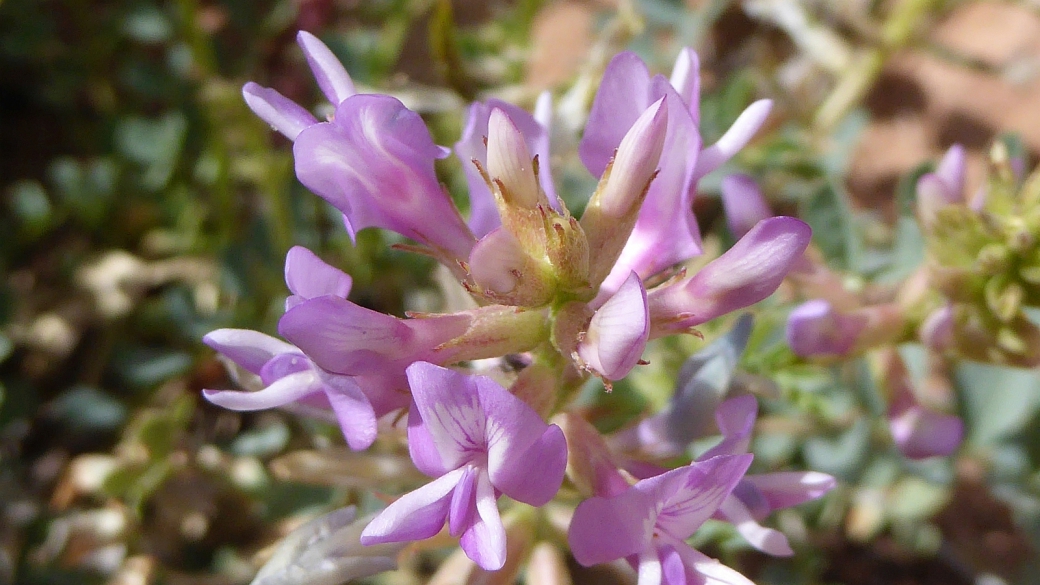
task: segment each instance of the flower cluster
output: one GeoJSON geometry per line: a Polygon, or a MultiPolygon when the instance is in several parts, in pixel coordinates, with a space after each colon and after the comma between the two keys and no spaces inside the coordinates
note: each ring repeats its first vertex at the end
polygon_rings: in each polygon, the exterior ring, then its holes
{"type": "Polygon", "coordinates": [[[234,410],[251,410],[291,405],[332,409],[352,450],[368,449],[385,423],[407,412],[407,448],[417,469],[434,479],[395,500],[359,534],[364,546],[431,538],[446,526],[470,559],[484,570],[500,570],[507,564],[507,527],[498,509],[500,496],[538,507],[558,496],[565,477],[587,497],[575,510],[568,541],[579,563],[593,564],[623,557],[637,559],[641,584],[686,582],[677,575],[736,582],[733,572],[682,543],[713,513],[734,523],[757,546],[776,555],[790,553],[783,536],[756,524],[769,509],[818,496],[831,486],[820,478],[748,476],[747,441],[755,415],[754,400],[720,406],[719,425],[726,439],[714,452],[674,471],[651,460],[636,473],[569,404],[586,377],[597,376],[609,387],[639,364],[648,339],[679,333],[772,295],[808,245],[811,232],[805,223],[790,217],[764,218],[750,226],[734,246],[691,276],[672,268],[701,253],[700,235],[691,207],[698,179],[721,165],[747,143],[769,113],[769,101],[752,104],[718,142],[705,148],[699,135],[699,69],[695,52],[683,50],[670,79],[653,75],[635,54],[618,54],[607,67],[579,148],[582,163],[600,180],[579,219],[574,217],[555,194],[550,167],[551,102],[543,96],[534,115],[498,100],[474,104],[454,153],[462,159],[469,185],[470,213],[467,221],[436,178],[435,161],[453,152],[435,143],[420,116],[389,95],[359,94],[344,68],[318,39],[302,31],[297,38],[333,113],[323,121],[275,91],[250,82],[242,91],[252,111],[292,141],[298,180],[341,212],[349,234],[372,227],[393,231],[415,242],[402,247],[437,259],[475,299],[476,309],[400,318],[371,311],[348,300],[351,278],[301,247],[289,251],[284,272],[291,295],[277,329],[286,342],[252,331],[222,329],[209,334],[204,341],[258,379],[256,391],[205,391],[209,401],[234,410]],[[471,374],[469,362],[518,354],[524,367],[507,380],[471,374]],[[600,532],[602,518],[611,518],[609,532],[600,532]]]}

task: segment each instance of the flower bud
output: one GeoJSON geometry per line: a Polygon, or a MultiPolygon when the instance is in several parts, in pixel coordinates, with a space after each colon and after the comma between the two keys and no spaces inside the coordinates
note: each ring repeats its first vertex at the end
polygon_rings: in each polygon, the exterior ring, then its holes
{"type": "Polygon", "coordinates": [[[507,206],[517,206],[525,208],[534,208],[541,200],[538,183],[531,157],[523,135],[506,114],[499,108],[491,110],[488,127],[487,144],[487,173],[507,206]]]}
{"type": "Polygon", "coordinates": [[[666,136],[668,116],[666,102],[663,98],[649,107],[638,119],[622,140],[612,161],[607,167],[594,194],[581,219],[580,224],[588,239],[590,255],[589,280],[593,286],[598,286],[610,272],[626,243],[638,218],[640,208],[657,170],[666,136]]]}

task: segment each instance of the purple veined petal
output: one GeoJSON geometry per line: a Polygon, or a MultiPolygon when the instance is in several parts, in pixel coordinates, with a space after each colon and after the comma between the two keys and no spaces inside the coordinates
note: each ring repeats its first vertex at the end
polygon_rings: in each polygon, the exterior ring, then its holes
{"type": "Polygon", "coordinates": [[[487,452],[486,417],[479,393],[493,386],[501,388],[487,378],[469,375],[422,361],[412,364],[405,370],[412,393],[413,403],[438,453],[445,469],[453,469],[463,466],[474,458],[487,452]]]}
{"type": "Polygon", "coordinates": [[[321,390],[322,386],[321,380],[314,371],[304,371],[287,376],[278,380],[259,391],[203,390],[204,397],[212,403],[230,410],[241,411],[248,411],[261,410],[283,406],[321,390]]]}
{"type": "Polygon", "coordinates": [[[626,376],[638,362],[645,348],[649,332],[649,317],[646,290],[636,273],[632,272],[616,293],[605,302],[593,315],[583,340],[578,344],[577,353],[588,367],[609,380],[618,380],[626,376]]]}
{"type": "Polygon", "coordinates": [[[750,394],[729,399],[722,403],[716,410],[716,421],[723,438],[721,442],[697,459],[706,460],[719,455],[736,455],[748,452],[752,432],[757,414],[757,399],[750,394]]]}
{"type": "Polygon", "coordinates": [[[294,145],[296,174],[302,183],[344,213],[352,239],[357,231],[370,226],[388,229],[457,258],[467,257],[475,239],[436,177],[433,161],[444,152],[434,143],[421,117],[408,109],[397,99],[383,95],[358,94],[338,104],[333,122],[314,125],[300,133],[294,145]]]}
{"type": "Polygon", "coordinates": [[[684,329],[763,300],[777,289],[789,271],[800,259],[811,238],[811,230],[806,222],[790,217],[775,217],[760,222],[729,250],[709,263],[692,278],[668,286],[656,288],[648,294],[652,327],[651,338],[662,333],[684,329]]]}
{"type": "Polygon", "coordinates": [[[355,88],[352,80],[340,61],[323,42],[313,35],[305,31],[300,31],[297,36],[297,41],[305,56],[319,86],[331,104],[335,106],[346,99],[356,94],[355,88]]]}
{"type": "Polygon", "coordinates": [[[700,74],[699,70],[700,66],[699,57],[692,48],[684,47],[677,57],[669,81],[687,106],[695,125],[699,127],[700,74]]]}
{"type": "Polygon", "coordinates": [[[835,310],[827,300],[816,299],[803,303],[789,313],[785,331],[785,338],[794,353],[802,357],[827,356],[838,356],[846,354],[854,347],[861,333],[867,325],[866,319],[853,315],[842,314],[835,310]]]}
{"type": "Polygon", "coordinates": [[[243,97],[248,106],[256,115],[290,140],[295,140],[302,130],[318,123],[317,119],[305,109],[273,89],[263,87],[253,82],[248,82],[243,87],[242,91],[243,97]]]}
{"type": "Polygon", "coordinates": [[[702,461],[697,461],[684,468],[678,468],[685,473],[680,476],[684,480],[676,492],[666,499],[656,521],[657,529],[669,534],[676,539],[683,540],[693,534],[707,519],[711,517],[743,477],[754,456],[750,454],[729,456],[725,455],[702,461]]]}
{"type": "Polygon", "coordinates": [[[337,418],[339,425],[350,448],[355,451],[367,449],[375,441],[377,434],[377,425],[376,416],[371,403],[355,380],[347,376],[331,375],[324,375],[323,379],[325,394],[337,418]]]}
{"type": "Polygon", "coordinates": [[[205,335],[202,340],[206,345],[219,352],[240,366],[253,373],[259,375],[262,367],[274,356],[285,353],[300,353],[295,346],[265,334],[253,330],[237,329],[218,329],[205,335]]]}
{"type": "Polygon", "coordinates": [[[730,232],[735,238],[741,238],[759,222],[773,216],[757,184],[750,176],[743,174],[733,174],[724,178],[721,184],[721,198],[730,232]]]}
{"type": "Polygon", "coordinates": [[[723,501],[719,509],[722,514],[752,546],[761,551],[774,556],[789,556],[794,554],[785,535],[775,530],[759,525],[750,512],[739,499],[731,495],[723,501]]]}
{"type": "Polygon", "coordinates": [[[578,563],[586,567],[615,560],[639,553],[650,547],[654,524],[656,502],[643,491],[631,489],[612,498],[594,497],[585,500],[576,507],[568,532],[568,542],[574,557],[578,563]]]}
{"type": "Polygon", "coordinates": [[[579,146],[579,155],[586,168],[596,177],[601,176],[626,133],[652,102],[649,92],[650,75],[646,66],[638,56],[630,52],[623,52],[615,56],[607,66],[592,105],[585,131],[579,146]]]}
{"type": "Polygon", "coordinates": [[[378,544],[419,540],[429,538],[440,532],[446,520],[450,506],[451,494],[465,473],[465,469],[456,469],[425,485],[400,497],[376,516],[363,531],[360,538],[362,545],[369,546],[378,544]]]}
{"type": "Polygon", "coordinates": [[[473,523],[463,534],[460,540],[460,545],[470,559],[486,571],[497,571],[504,566],[506,558],[506,533],[497,507],[497,497],[486,472],[478,472],[476,483],[476,513],[473,523]]]}
{"type": "MultiPolygon", "coordinates": [[[[298,299],[293,306],[304,300],[326,295],[331,295],[346,299],[349,294],[352,284],[352,278],[342,271],[327,264],[311,251],[301,246],[294,246],[287,254],[285,265],[285,281],[290,290],[298,299]]],[[[291,308],[287,300],[286,310],[291,308]]]]}
{"type": "MultiPolygon", "coordinates": [[[[550,152],[548,128],[523,109],[503,101],[492,99],[485,103],[475,102],[469,108],[466,122],[460,141],[455,144],[454,151],[461,161],[467,180],[470,196],[470,228],[477,237],[482,237],[501,224],[496,204],[490,190],[472,161],[476,160],[482,167],[487,168],[487,149],[483,139],[488,136],[488,124],[492,109],[499,109],[505,113],[524,137],[529,153],[539,158],[539,183],[554,208],[560,209],[549,168],[550,152]]],[[[545,101],[540,98],[539,104],[545,101]]]]}
{"type": "Polygon", "coordinates": [[[836,479],[832,476],[818,472],[775,472],[766,474],[750,475],[745,477],[744,481],[756,487],[766,500],[772,510],[787,508],[821,497],[836,486],[836,479]]]}
{"type": "Polygon", "coordinates": [[[333,373],[346,374],[358,373],[358,367],[367,366],[374,367],[380,362],[380,356],[393,356],[405,349],[413,336],[411,330],[396,318],[364,308],[342,298],[331,296],[323,296],[302,302],[285,313],[279,322],[279,333],[294,343],[319,366],[333,373]]]}
{"type": "Polygon", "coordinates": [[[896,446],[903,455],[912,459],[920,459],[937,456],[948,456],[955,452],[963,439],[963,422],[957,417],[932,410],[919,405],[914,405],[890,417],[889,426],[896,446]]]}
{"type": "Polygon", "coordinates": [[[966,156],[964,147],[959,144],[954,144],[947,151],[935,170],[935,175],[941,179],[946,187],[950,203],[964,203],[965,160],[966,156]]]}
{"type": "Polygon", "coordinates": [[[733,124],[716,143],[705,149],[700,153],[694,175],[697,180],[716,169],[726,162],[747,144],[764,123],[772,108],[772,100],[764,99],[753,103],[744,110],[733,124]]]}
{"type": "Polygon", "coordinates": [[[688,546],[677,548],[677,550],[683,558],[684,563],[692,573],[698,577],[698,581],[703,585],[755,585],[752,581],[737,571],[719,562],[688,546]]]}
{"type": "Polygon", "coordinates": [[[449,533],[456,538],[475,521],[476,503],[475,495],[478,478],[481,471],[471,465],[467,465],[462,468],[465,474],[460,478],[457,486],[453,492],[448,515],[449,533]]]}

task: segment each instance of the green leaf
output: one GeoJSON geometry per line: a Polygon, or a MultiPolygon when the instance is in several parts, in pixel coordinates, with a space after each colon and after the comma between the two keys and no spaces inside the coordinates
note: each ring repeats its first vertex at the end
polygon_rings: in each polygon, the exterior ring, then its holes
{"type": "Polygon", "coordinates": [[[850,208],[843,188],[835,182],[826,182],[802,201],[800,207],[800,216],[809,224],[813,231],[813,242],[832,266],[842,269],[850,269],[856,264],[855,260],[858,255],[858,242],[850,208]]]}
{"type": "Polygon", "coordinates": [[[961,402],[962,415],[965,421],[968,442],[978,445],[992,445],[1007,439],[1024,429],[1027,424],[1037,413],[1040,408],[1040,374],[1035,372],[968,362],[964,362],[955,369],[954,380],[961,402]]]}

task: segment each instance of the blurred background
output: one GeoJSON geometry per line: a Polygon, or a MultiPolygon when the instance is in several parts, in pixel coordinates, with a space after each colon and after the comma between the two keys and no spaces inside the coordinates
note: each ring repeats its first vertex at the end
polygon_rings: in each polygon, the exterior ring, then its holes
{"type": "MultiPolygon", "coordinates": [[[[337,213],[295,181],[290,143],[253,116],[240,97],[241,84],[252,79],[319,110],[320,96],[294,39],[298,30],[312,31],[331,47],[363,90],[391,93],[426,117],[439,145],[456,142],[469,101],[495,96],[530,107],[541,90],[553,91],[558,117],[552,166],[569,205],[579,209],[593,184],[572,149],[604,65],[618,50],[636,50],[656,72],[667,73],[680,47],[695,47],[702,61],[702,134],[710,144],[752,100],[768,96],[776,103],[766,128],[726,169],[753,173],[777,211],[812,215],[823,199],[849,206],[867,242],[890,242],[900,213],[896,195],[905,176],[956,142],[969,149],[969,185],[979,184],[989,144],[1001,136],[1033,165],[1040,146],[1040,3],[926,0],[559,0],[1,0],[0,5],[0,505],[0,584],[248,584],[268,547],[310,512],[358,500],[374,483],[331,425],[278,412],[233,413],[205,403],[199,389],[233,387],[221,364],[199,339],[218,327],[248,327],[273,333],[284,300],[283,259],[291,245],[306,245],[354,276],[353,301],[390,314],[436,309],[441,298],[426,260],[389,249],[393,237],[369,230],[352,245],[337,213]]],[[[794,438],[780,458],[840,475],[846,485],[818,507],[781,516],[780,527],[808,543],[793,560],[774,560],[722,542],[713,550],[760,583],[969,583],[1036,582],[1040,505],[1035,424],[1040,412],[1040,380],[1031,372],[988,372],[974,373],[970,447],[960,457],[924,468],[892,471],[865,455],[869,442],[836,434],[818,447],[794,438]]],[[[753,355],[747,369],[778,379],[782,391],[802,399],[769,419],[774,432],[799,437],[800,413],[831,403],[803,392],[820,375],[753,355]]],[[[722,226],[717,173],[703,181],[696,206],[704,234],[722,226]]],[[[436,555],[420,557],[380,582],[422,583],[435,569],[436,555]]],[[[437,169],[461,205],[466,200],[459,162],[450,159],[437,169]]],[[[817,231],[817,244],[843,269],[842,236],[817,231]]],[[[700,340],[669,348],[658,363],[677,364],[700,340]]],[[[662,378],[646,375],[631,385],[659,383],[662,378]]]]}

